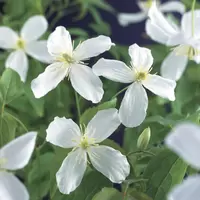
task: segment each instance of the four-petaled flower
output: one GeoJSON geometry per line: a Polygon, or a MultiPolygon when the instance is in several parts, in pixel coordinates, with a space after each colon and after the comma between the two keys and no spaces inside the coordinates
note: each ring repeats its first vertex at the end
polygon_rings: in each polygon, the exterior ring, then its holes
{"type": "Polygon", "coordinates": [[[97,170],[110,179],[113,183],[120,183],[124,181],[130,172],[130,167],[126,157],[116,150],[110,147],[98,144],[110,136],[118,127],[120,123],[118,115],[117,110],[113,108],[114,109],[110,109],[99,111],[88,124],[85,130],[80,130],[77,124],[76,124],[70,119],[56,117],[52,123],[48,126],[46,140],[50,142],[55,145],[65,148],[74,148],[63,161],[62,165],[56,175],[57,183],[59,189],[63,194],[68,194],[76,189],[80,184],[86,170],[88,160],[86,155],[88,155],[91,163],[97,170]]]}
{"type": "Polygon", "coordinates": [[[8,50],[14,50],[9,56],[6,61],[5,65],[7,68],[11,68],[17,72],[20,76],[21,80],[25,83],[27,75],[29,65],[28,64],[27,54],[39,61],[46,63],[50,63],[51,61],[51,57],[48,52],[47,49],[47,45],[46,40],[42,40],[38,41],[38,40],[46,31],[48,27],[48,22],[43,16],[37,15],[28,19],[23,26],[19,35],[14,31],[11,28],[2,26],[0,28],[0,48],[8,50]]]}
{"type": "Polygon", "coordinates": [[[179,27],[174,23],[165,18],[161,12],[157,8],[154,2],[149,12],[149,19],[146,24],[146,31],[150,38],[160,43],[164,44],[168,46],[174,46],[173,50],[165,59],[162,64],[161,69],[161,75],[164,77],[169,78],[173,80],[179,80],[183,73],[187,65],[189,59],[194,61],[199,64],[200,62],[200,22],[199,24],[200,16],[200,10],[194,10],[194,19],[192,16],[192,11],[184,14],[181,21],[181,27],[179,27]]]}
{"type": "MultiPolygon", "coordinates": [[[[137,3],[141,11],[142,12],[134,13],[120,13],[118,16],[119,23],[123,26],[126,26],[132,23],[138,23],[148,18],[148,12],[150,8],[151,7],[154,0],[148,0],[144,1],[138,0],[137,3]]],[[[162,12],[177,12],[182,14],[185,12],[185,8],[184,4],[178,1],[172,1],[161,4],[160,4],[158,0],[157,2],[159,5],[159,10],[162,12]]]]}
{"type": "MultiPolygon", "coordinates": [[[[186,122],[179,124],[175,127],[172,130],[169,134],[165,139],[165,143],[167,146],[169,148],[176,153],[184,160],[194,168],[198,170],[200,170],[200,161],[199,157],[200,149],[200,126],[193,124],[189,122],[186,122]]],[[[197,175],[193,175],[188,177],[179,185],[174,187],[170,193],[168,195],[168,200],[184,200],[199,199],[200,195],[200,176],[198,173],[197,175]]]]}
{"type": "Polygon", "coordinates": [[[30,132],[28,133],[15,139],[0,149],[0,199],[3,200],[29,200],[29,195],[27,190],[23,184],[11,173],[6,171],[8,170],[11,171],[21,169],[25,167],[28,163],[29,161],[35,146],[36,139],[37,133],[35,132],[30,132]]]}
{"type": "Polygon", "coordinates": [[[90,100],[94,103],[98,103],[102,98],[104,92],[102,87],[102,83],[100,79],[91,71],[93,70],[83,63],[90,58],[98,55],[110,49],[113,44],[109,37],[104,36],[100,36],[95,38],[89,39],[81,43],[74,49],[72,44],[71,37],[68,31],[63,27],[57,27],[55,31],[50,35],[47,43],[48,51],[52,56],[54,63],[48,66],[45,71],[32,81],[31,87],[36,98],[40,98],[56,87],[65,77],[69,76],[72,86],[81,96],[88,100],[90,100]]]}
{"type": "Polygon", "coordinates": [[[148,89],[154,93],[164,98],[168,98],[169,100],[174,101],[175,99],[174,90],[176,85],[175,81],[167,79],[157,75],[152,75],[149,73],[151,69],[153,62],[153,58],[149,49],[139,47],[137,44],[135,44],[129,47],[129,54],[131,58],[131,67],[126,66],[123,62],[115,60],[100,59],[93,67],[93,72],[99,76],[103,76],[109,79],[117,82],[126,83],[131,83],[127,90],[120,106],[119,113],[121,121],[125,126],[130,127],[134,127],[138,126],[143,122],[145,118],[148,105],[148,99],[147,94],[144,87],[148,89]]]}

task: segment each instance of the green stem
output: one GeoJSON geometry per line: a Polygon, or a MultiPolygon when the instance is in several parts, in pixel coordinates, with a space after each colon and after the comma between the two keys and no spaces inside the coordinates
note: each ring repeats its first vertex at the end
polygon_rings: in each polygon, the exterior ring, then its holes
{"type": "Polygon", "coordinates": [[[73,92],[75,92],[75,96],[76,104],[78,115],[79,125],[80,123],[81,114],[79,101],[78,95],[76,91],[73,92]]]}
{"type": "MultiPolygon", "coordinates": [[[[36,157],[38,164],[38,176],[40,176],[40,166],[41,168],[40,159],[40,149],[38,149],[40,148],[36,149],[36,155],[37,159],[36,157]]],[[[40,183],[38,183],[38,199],[41,199],[41,192],[40,187],[40,183]]]]}
{"type": "Polygon", "coordinates": [[[192,9],[192,36],[194,36],[195,30],[195,26],[194,13],[195,8],[196,0],[193,0],[192,6],[191,11],[192,9]]]}
{"type": "Polygon", "coordinates": [[[6,115],[7,114],[20,124],[27,133],[28,131],[28,129],[26,127],[23,123],[24,122],[22,122],[17,118],[11,114],[6,111],[6,115]]]}
{"type": "Polygon", "coordinates": [[[128,86],[124,88],[115,94],[111,99],[114,99],[115,98],[120,94],[126,90],[129,86],[128,86]]]}
{"type": "Polygon", "coordinates": [[[3,140],[2,127],[3,116],[4,110],[4,106],[5,106],[3,103],[1,110],[0,123],[0,148],[3,144],[3,140]]]}
{"type": "Polygon", "coordinates": [[[136,151],[132,152],[129,152],[127,155],[127,157],[133,154],[143,153],[148,154],[152,156],[155,156],[155,154],[151,152],[147,151],[136,151]]]}

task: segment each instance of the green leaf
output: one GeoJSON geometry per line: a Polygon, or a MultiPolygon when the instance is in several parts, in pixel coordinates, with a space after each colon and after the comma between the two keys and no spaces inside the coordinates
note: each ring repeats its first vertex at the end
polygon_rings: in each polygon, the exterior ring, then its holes
{"type": "Polygon", "coordinates": [[[1,78],[0,81],[0,98],[2,105],[8,104],[9,103],[16,98],[22,95],[23,91],[22,87],[22,83],[19,76],[16,72],[9,68],[7,68],[3,73],[1,78]]]}
{"type": "Polygon", "coordinates": [[[144,173],[144,178],[149,180],[147,183],[147,194],[155,200],[158,200],[165,199],[167,194],[174,185],[181,183],[185,175],[188,165],[185,163],[176,155],[169,150],[165,149],[161,152],[150,161],[144,173]]]}
{"type": "Polygon", "coordinates": [[[124,198],[123,194],[121,193],[117,190],[113,188],[104,188],[91,199],[93,200],[123,200],[124,198]]]}
{"type": "Polygon", "coordinates": [[[39,158],[37,157],[32,164],[32,166],[31,170],[28,175],[29,191],[30,191],[31,199],[33,199],[33,200],[38,198],[39,199],[43,197],[48,193],[50,186],[50,180],[49,182],[50,176],[50,171],[52,164],[52,160],[53,160],[55,155],[53,153],[49,152],[39,156],[39,158]]]}
{"type": "Polygon", "coordinates": [[[117,99],[115,99],[117,98],[113,99],[97,106],[87,109],[81,116],[80,123],[83,124],[87,125],[89,121],[93,118],[98,111],[111,108],[115,108],[116,106],[117,99]]]}
{"type": "Polygon", "coordinates": [[[15,138],[15,131],[16,133],[17,124],[15,120],[10,116],[5,113],[3,113],[0,117],[0,147],[6,144],[11,141],[15,138]]]}

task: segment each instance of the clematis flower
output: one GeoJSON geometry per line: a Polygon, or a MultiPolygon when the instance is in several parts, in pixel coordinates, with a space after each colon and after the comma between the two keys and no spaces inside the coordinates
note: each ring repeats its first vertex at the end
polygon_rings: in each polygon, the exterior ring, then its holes
{"type": "Polygon", "coordinates": [[[51,54],[54,61],[53,64],[49,65],[43,73],[33,80],[31,86],[34,94],[36,98],[40,98],[56,87],[65,77],[69,77],[73,88],[85,99],[90,100],[94,103],[98,103],[102,99],[103,93],[102,83],[101,81],[84,62],[85,61],[92,57],[94,57],[110,49],[113,44],[109,37],[104,36],[100,36],[95,38],[89,39],[81,43],[74,49],[72,44],[71,37],[68,31],[64,27],[60,26],[51,34],[48,40],[48,45],[47,43],[49,53],[51,54]]]}
{"type": "Polygon", "coordinates": [[[107,138],[117,129],[120,124],[117,111],[116,109],[106,109],[98,112],[92,119],[88,124],[85,130],[79,128],[77,124],[70,119],[55,117],[54,121],[50,124],[47,130],[47,135],[46,140],[55,145],[65,148],[73,148],[73,149],[64,160],[59,170],[56,175],[57,183],[59,189],[61,193],[68,194],[73,191],[79,186],[81,182],[87,167],[88,160],[87,156],[89,156],[90,161],[94,168],[100,172],[114,183],[121,183],[129,175],[130,171],[130,167],[126,157],[116,150],[110,147],[98,144],[107,138]]]}
{"type": "MultiPolygon", "coordinates": [[[[153,3],[154,0],[147,0],[143,1],[139,0],[137,2],[137,4],[142,12],[134,13],[120,13],[118,16],[118,20],[121,26],[126,26],[133,23],[138,23],[148,18],[148,12],[153,3]]],[[[158,7],[161,12],[177,12],[182,14],[185,12],[185,8],[184,4],[178,1],[172,1],[161,4],[160,1],[155,1],[158,3],[158,7]]]]}
{"type": "Polygon", "coordinates": [[[35,132],[30,132],[17,138],[12,141],[0,149],[0,199],[5,200],[29,200],[29,195],[27,190],[25,187],[10,171],[21,169],[25,167],[28,163],[34,149],[37,133],[35,132]]]}
{"type": "MultiPolygon", "coordinates": [[[[198,170],[200,170],[200,162],[199,158],[200,148],[200,126],[187,122],[186,122],[176,126],[168,135],[165,140],[165,142],[168,148],[169,148],[176,153],[184,160],[194,168],[198,170]]],[[[200,195],[200,175],[198,174],[199,175],[194,175],[190,176],[179,185],[174,187],[168,196],[168,200],[185,200],[198,199],[200,195]]]]}
{"type": "Polygon", "coordinates": [[[131,66],[129,67],[121,61],[114,60],[100,59],[93,67],[93,72],[99,76],[104,76],[104,77],[117,82],[126,83],[130,84],[127,90],[123,99],[119,110],[119,114],[121,121],[125,126],[130,127],[134,127],[138,126],[143,122],[145,118],[148,105],[148,99],[147,94],[144,88],[148,89],[155,94],[173,101],[175,100],[174,90],[176,85],[175,81],[167,79],[157,75],[151,75],[150,73],[153,62],[153,58],[149,49],[140,47],[136,44],[129,47],[129,54],[131,58],[131,66]]]}
{"type": "Polygon", "coordinates": [[[188,59],[193,60],[199,64],[200,62],[200,27],[199,23],[200,17],[200,10],[194,10],[194,20],[192,16],[192,12],[188,12],[183,15],[181,22],[181,27],[179,27],[174,23],[172,21],[168,21],[163,15],[157,8],[154,2],[149,12],[149,19],[146,24],[146,31],[150,38],[157,42],[173,47],[172,51],[165,59],[162,64],[161,69],[161,76],[175,80],[179,80],[184,72],[188,62],[188,59]]]}
{"type": "Polygon", "coordinates": [[[50,63],[51,59],[51,58],[47,50],[46,44],[46,40],[38,40],[46,31],[48,27],[48,22],[43,16],[37,15],[28,19],[23,26],[19,34],[10,28],[4,26],[0,26],[0,48],[10,51],[12,51],[8,57],[5,63],[6,68],[11,68],[17,72],[21,78],[21,79],[24,83],[26,80],[28,69],[28,59],[26,54],[27,54],[35,59],[45,63],[50,63]]]}

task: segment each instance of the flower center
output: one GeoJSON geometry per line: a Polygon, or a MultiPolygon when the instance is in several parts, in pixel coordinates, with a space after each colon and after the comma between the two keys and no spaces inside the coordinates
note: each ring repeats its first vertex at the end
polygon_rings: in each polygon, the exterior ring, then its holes
{"type": "Polygon", "coordinates": [[[186,56],[191,60],[195,59],[193,58],[200,55],[200,50],[197,49],[189,45],[180,45],[174,49],[175,54],[181,56],[179,55],[184,56],[186,56]]]}
{"type": "Polygon", "coordinates": [[[65,53],[61,54],[58,58],[57,56],[56,61],[63,62],[68,63],[66,64],[71,64],[75,62],[75,60],[69,55],[65,53]]]}
{"type": "Polygon", "coordinates": [[[136,75],[136,81],[141,81],[145,80],[147,76],[147,72],[137,72],[136,75]]]}
{"type": "Polygon", "coordinates": [[[3,167],[6,163],[7,161],[8,160],[4,158],[0,158],[0,171],[4,170],[3,167]]]}
{"type": "Polygon", "coordinates": [[[143,8],[148,10],[149,9],[150,9],[153,3],[153,0],[147,0],[145,1],[141,1],[141,5],[143,8]]]}
{"type": "Polygon", "coordinates": [[[23,39],[19,38],[17,41],[16,45],[17,49],[24,49],[25,47],[25,41],[23,39]]]}
{"type": "Polygon", "coordinates": [[[82,138],[81,138],[79,146],[83,149],[85,150],[89,147],[93,145],[94,145],[94,138],[89,138],[86,136],[82,136],[82,138]]]}

